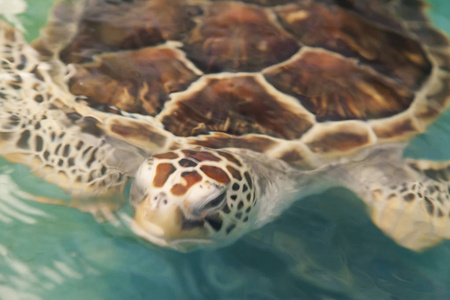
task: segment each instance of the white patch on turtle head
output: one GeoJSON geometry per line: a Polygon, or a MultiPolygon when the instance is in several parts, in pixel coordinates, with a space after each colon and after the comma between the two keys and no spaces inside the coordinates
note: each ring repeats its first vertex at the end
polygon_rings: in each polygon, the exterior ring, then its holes
{"type": "Polygon", "coordinates": [[[245,163],[234,154],[229,152],[210,150],[187,150],[183,149],[162,154],[155,155],[142,164],[138,171],[130,193],[130,199],[135,211],[133,229],[136,234],[156,244],[182,250],[186,250],[199,245],[207,244],[218,246],[232,242],[249,230],[250,219],[254,217],[253,207],[256,201],[255,196],[255,186],[250,171],[245,163]]]}

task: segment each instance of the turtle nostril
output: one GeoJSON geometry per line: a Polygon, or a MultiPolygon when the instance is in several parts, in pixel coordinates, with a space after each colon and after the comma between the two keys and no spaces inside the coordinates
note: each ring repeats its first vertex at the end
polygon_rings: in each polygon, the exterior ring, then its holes
{"type": "Polygon", "coordinates": [[[163,192],[162,192],[155,195],[150,199],[156,204],[162,203],[162,204],[166,205],[168,204],[168,200],[167,195],[163,192]]]}

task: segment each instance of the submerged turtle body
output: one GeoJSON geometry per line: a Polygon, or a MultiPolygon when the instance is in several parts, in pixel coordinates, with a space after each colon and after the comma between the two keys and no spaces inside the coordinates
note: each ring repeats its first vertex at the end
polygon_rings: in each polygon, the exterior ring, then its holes
{"type": "Polygon", "coordinates": [[[401,155],[404,141],[421,132],[447,107],[450,99],[450,44],[446,36],[431,26],[424,14],[424,4],[420,1],[363,0],[280,1],[262,0],[234,1],[171,0],[125,1],[87,0],[74,3],[63,1],[56,5],[47,26],[31,49],[15,31],[3,24],[3,72],[7,79],[1,85],[0,153],[9,159],[30,165],[37,174],[67,189],[82,202],[69,204],[85,210],[102,202],[108,203],[130,178],[134,178],[130,197],[135,210],[135,233],[158,244],[178,248],[193,244],[231,241],[273,219],[295,199],[331,185],[346,185],[366,202],[376,225],[400,244],[415,250],[431,246],[444,238],[450,238],[449,162],[403,161],[401,155]],[[87,200],[92,194],[99,198],[87,200]]]}
{"type": "MultiPolygon", "coordinates": [[[[265,153],[299,166],[316,166],[325,155],[334,157],[381,142],[403,140],[423,131],[447,104],[450,84],[448,50],[449,43],[444,35],[430,26],[423,12],[423,3],[419,1],[310,1],[99,1],[86,2],[68,39],[66,29],[63,40],[55,31],[60,21],[52,23],[48,31],[35,46],[45,54],[54,53],[66,64],[75,64],[75,73],[69,81],[70,91],[76,95],[84,95],[87,103],[100,109],[112,105],[126,112],[152,116],[163,128],[176,136],[190,138],[191,143],[211,148],[242,147],[265,153]]],[[[61,6],[55,10],[55,20],[66,20],[67,11],[61,6]]]]}

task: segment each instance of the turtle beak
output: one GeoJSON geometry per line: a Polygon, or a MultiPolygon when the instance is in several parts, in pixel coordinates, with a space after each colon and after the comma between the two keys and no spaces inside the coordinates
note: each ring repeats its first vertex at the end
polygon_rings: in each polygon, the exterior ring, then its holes
{"type": "Polygon", "coordinates": [[[181,208],[177,205],[171,205],[164,208],[164,213],[161,213],[158,208],[151,205],[151,196],[149,195],[143,200],[136,203],[134,207],[134,217],[131,227],[134,233],[139,236],[150,242],[163,247],[169,247],[181,251],[186,251],[200,244],[208,244],[212,242],[208,237],[208,232],[204,225],[205,221],[200,218],[187,217],[181,208]]]}

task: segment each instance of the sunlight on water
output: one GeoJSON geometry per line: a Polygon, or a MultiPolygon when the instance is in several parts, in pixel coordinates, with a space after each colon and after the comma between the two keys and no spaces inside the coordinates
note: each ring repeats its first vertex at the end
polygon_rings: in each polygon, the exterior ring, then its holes
{"type": "MultiPolygon", "coordinates": [[[[97,223],[92,216],[70,208],[43,204],[30,200],[37,196],[68,197],[61,190],[29,174],[28,169],[0,159],[0,283],[0,300],[107,299],[316,299],[324,300],[339,299],[450,299],[450,242],[446,242],[422,254],[409,251],[398,246],[376,229],[365,212],[362,202],[349,191],[337,189],[299,201],[276,221],[245,237],[230,247],[213,251],[199,251],[183,254],[151,245],[134,236],[128,229],[131,212],[129,204],[120,210],[114,222],[97,223]]],[[[447,111],[426,133],[416,138],[407,148],[406,155],[410,157],[424,157],[434,159],[450,159],[450,111],[447,111]]],[[[28,41],[36,37],[52,1],[46,0],[29,0],[25,14],[14,16],[25,9],[21,0],[0,0],[0,10],[6,12],[5,18],[15,24],[24,24],[28,41]]],[[[436,24],[450,33],[450,3],[446,0],[431,1],[433,10],[431,14],[436,24]]]]}
{"type": "Polygon", "coordinates": [[[14,169],[8,165],[0,166],[0,186],[2,187],[1,191],[0,216],[0,221],[7,223],[11,223],[14,219],[27,224],[34,224],[37,220],[32,216],[48,216],[45,212],[31,207],[24,203],[21,199],[33,198],[32,196],[21,191],[19,186],[12,180],[10,176],[14,169]]]}

